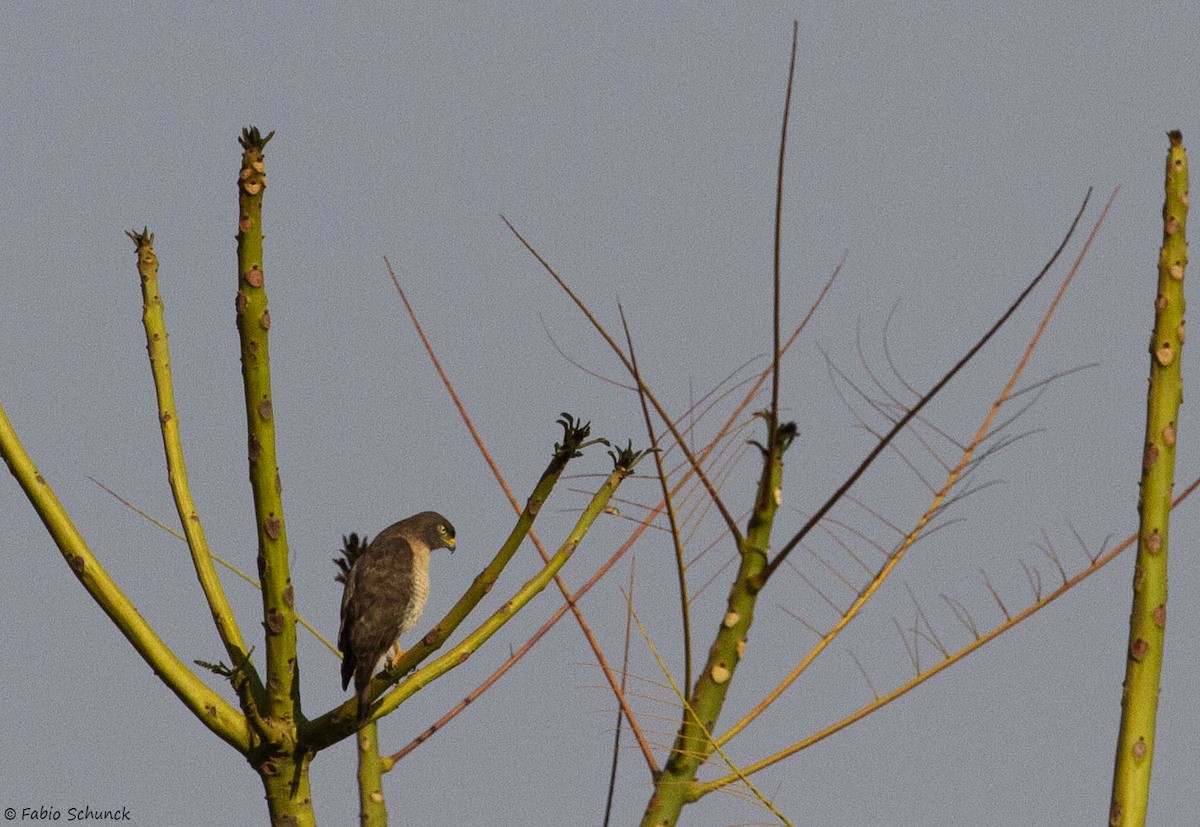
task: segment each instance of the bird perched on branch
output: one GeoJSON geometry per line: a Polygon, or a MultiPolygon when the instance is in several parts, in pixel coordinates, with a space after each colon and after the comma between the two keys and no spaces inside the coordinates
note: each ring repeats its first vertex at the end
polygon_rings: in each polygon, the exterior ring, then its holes
{"type": "Polygon", "coordinates": [[[422,615],[429,593],[429,565],[431,552],[438,548],[456,548],[455,529],[447,519],[436,512],[426,511],[404,519],[385,529],[368,544],[353,534],[345,540],[344,559],[334,561],[342,571],[336,579],[345,584],[342,602],[338,644],[343,653],[341,673],[344,690],[353,676],[358,703],[357,720],[360,728],[366,721],[369,713],[368,686],[379,661],[400,635],[412,629],[422,615]]]}

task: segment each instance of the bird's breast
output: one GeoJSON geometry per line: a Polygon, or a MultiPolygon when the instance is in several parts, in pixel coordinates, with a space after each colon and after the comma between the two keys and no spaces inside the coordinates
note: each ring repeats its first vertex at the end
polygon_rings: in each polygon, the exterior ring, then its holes
{"type": "MultiPolygon", "coordinates": [[[[412,596],[402,614],[401,621],[400,633],[404,634],[413,628],[419,620],[425,608],[429,594],[430,583],[427,563],[425,566],[418,565],[414,567],[412,578],[412,596]]],[[[417,558],[421,556],[418,551],[417,558]]]]}

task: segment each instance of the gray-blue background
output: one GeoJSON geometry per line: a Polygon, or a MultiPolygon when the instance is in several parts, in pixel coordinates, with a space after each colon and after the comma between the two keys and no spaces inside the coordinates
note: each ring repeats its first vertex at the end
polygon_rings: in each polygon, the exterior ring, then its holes
{"type": "MultiPolygon", "coordinates": [[[[247,123],[279,131],[267,151],[266,248],[280,460],[299,611],[332,635],[339,597],[329,560],[344,531],[374,532],[409,512],[436,506],[459,526],[460,552],[439,560],[429,618],[444,612],[505,535],[512,517],[428,365],[380,262],[389,255],[496,458],[523,497],[548,458],[559,410],[592,418],[599,434],[645,442],[634,398],[577,371],[556,354],[542,323],[573,358],[616,376],[613,360],[497,218],[508,215],[612,325],[618,300],[628,309],[645,372],[674,411],[765,349],[776,146],[792,18],[801,21],[785,212],[785,317],[798,319],[843,252],[850,251],[840,282],[785,366],[784,400],[802,432],[790,455],[781,531],[794,530],[870,444],[832,389],[821,350],[866,386],[855,330],[874,372],[887,378],[881,328],[898,300],[888,346],[906,380],[925,388],[986,327],[1055,246],[1087,187],[1123,190],[1030,373],[1030,381],[1094,361],[1099,366],[1056,383],[1016,428],[1041,429],[979,472],[1001,483],[954,509],[961,522],[917,547],[880,599],[773,713],[730,746],[742,764],[798,739],[871,699],[847,645],[885,691],[912,672],[891,618],[911,624],[908,584],[949,645],[967,642],[937,594],[960,598],[986,629],[1000,620],[980,569],[1014,609],[1031,599],[1021,563],[1038,564],[1048,585],[1059,575],[1035,547],[1044,527],[1071,572],[1083,563],[1070,524],[1095,548],[1133,530],[1166,129],[1196,141],[1199,11],[1192,4],[901,3],[690,4],[677,12],[627,2],[592,8],[530,3],[484,5],[6,4],[0,11],[0,249],[0,398],[26,446],[109,571],[184,660],[221,657],[183,547],[88,482],[90,475],[173,523],[147,369],[130,227],[156,230],[181,421],[194,492],[213,548],[252,571],[254,555],[233,313],[236,135],[247,123]]],[[[873,717],[755,778],[797,824],[1098,824],[1106,817],[1132,563],[1126,555],[1034,619],[873,717]]],[[[163,688],[77,584],[13,482],[0,482],[1,806],[129,807],[136,825],[263,824],[266,812],[258,779],[163,688]]],[[[385,779],[394,824],[600,823],[614,705],[569,619],[505,680],[385,779]]],[[[1197,781],[1195,504],[1175,517],[1172,591],[1151,822],[1189,824],[1200,807],[1197,781]]],[[[826,627],[833,615],[797,577],[781,577],[767,594],[724,722],[748,708],[813,640],[781,607],[826,627]]],[[[472,688],[560,602],[549,591],[463,668],[419,695],[382,726],[384,748],[397,748],[472,688]]],[[[1041,311],[1026,310],[932,413],[961,439],[973,432],[1041,311]]],[[[637,609],[678,671],[678,625],[669,548],[658,535],[638,545],[637,609]]],[[[318,758],[312,770],[317,816],[328,825],[354,822],[353,747],[348,741],[318,758]]],[[[894,455],[857,492],[899,526],[911,526],[929,496],[894,455]]],[[[302,689],[310,715],[342,700],[334,657],[302,632],[302,689]]],[[[624,563],[582,603],[613,658],[621,651],[624,563]]],[[[564,574],[577,586],[626,534],[629,525],[611,518],[597,528],[564,574]]],[[[767,813],[720,794],[687,811],[686,824],[772,823],[767,813]]],[[[636,820],[649,790],[639,755],[624,753],[616,821],[636,820]]],[[[223,578],[249,638],[258,639],[258,597],[235,577],[223,578]]],[[[545,514],[543,535],[560,538],[583,499],[563,490],[545,514]]],[[[1180,481],[1196,475],[1194,401],[1181,417],[1180,481]]],[[[669,730],[663,688],[637,684],[649,728],[669,730]]],[[[697,637],[707,641],[721,610],[719,587],[697,601],[697,637]]],[[[527,548],[490,598],[493,607],[536,567],[527,548]]],[[[734,512],[748,507],[749,457],[727,488],[734,512]]],[[[850,507],[843,515],[891,546],[893,532],[850,507]]],[[[662,683],[646,647],[635,640],[634,672],[662,683]]],[[[727,541],[696,569],[701,582],[733,554],[727,541]]],[[[910,439],[906,449],[932,477],[932,461],[910,439]]],[[[624,494],[648,501],[656,490],[643,482],[624,494]]],[[[604,471],[599,452],[577,470],[604,471]]]]}

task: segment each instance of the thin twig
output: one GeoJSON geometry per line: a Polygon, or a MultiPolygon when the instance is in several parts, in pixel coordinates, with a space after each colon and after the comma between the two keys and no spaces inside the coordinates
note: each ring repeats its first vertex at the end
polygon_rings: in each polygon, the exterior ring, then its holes
{"type": "Polygon", "coordinates": [[[781,246],[785,164],[788,127],[798,44],[798,21],[794,21],[791,53],[780,134],[774,225],[773,256],[773,317],[772,330],[773,340],[771,373],[772,381],[769,428],[765,467],[770,469],[778,458],[779,407],[781,342],[781,246]]]}
{"type": "MultiPolygon", "coordinates": [[[[519,516],[522,512],[522,507],[487,448],[435,352],[388,259],[384,257],[385,266],[396,289],[431,361],[468,431],[514,510],[519,516]]],[[[617,699],[623,708],[634,732],[638,734],[638,725],[632,711],[621,694],[618,682],[604,655],[598,640],[586,622],[581,611],[572,599],[570,591],[560,576],[556,574],[554,580],[589,644],[617,699]]],[[[529,535],[544,562],[551,558],[535,532],[531,529],[529,535]]],[[[653,772],[656,766],[651,749],[640,736],[638,740],[648,764],[653,772]]]]}
{"type": "Polygon", "coordinates": [[[680,599],[684,664],[684,686],[690,688],[692,684],[692,647],[688,589],[683,546],[669,487],[664,470],[656,431],[653,424],[644,390],[646,386],[640,373],[630,330],[623,309],[618,305],[632,369],[638,392],[645,425],[650,443],[669,523],[675,557],[680,599]]]}
{"type": "MultiPolygon", "coordinates": [[[[756,773],[822,741],[901,697],[944,670],[965,658],[1002,634],[1046,607],[1113,560],[1137,542],[1138,536],[1136,532],[1129,535],[1112,549],[1098,556],[1092,565],[1080,571],[1067,582],[1045,596],[1042,600],[1010,617],[1005,609],[1006,620],[964,647],[870,704],[794,744],[749,766],[743,767],[741,772],[700,784],[694,795],[699,797],[741,780],[744,776],[756,773]]],[[[1172,502],[1172,508],[1177,507],[1200,487],[1199,476],[1172,502]]],[[[999,604],[999,598],[988,582],[988,587],[999,604]]]]}
{"type": "MultiPolygon", "coordinates": [[[[615,792],[621,736],[624,714],[624,710],[618,705],[609,783],[603,825],[609,827],[615,792]]],[[[629,597],[629,609],[627,613],[621,674],[621,686],[622,694],[626,694],[632,623],[632,611],[633,591],[635,580],[636,558],[631,559],[628,591],[629,597]]]]}
{"type": "MultiPolygon", "coordinates": [[[[181,541],[186,542],[186,536],[156,519],[130,501],[118,494],[112,489],[93,477],[87,476],[89,480],[125,506],[152,524],[181,541]]],[[[214,561],[251,585],[257,590],[261,591],[261,583],[219,555],[210,551],[210,555],[214,561]]],[[[324,636],[305,618],[297,612],[296,620],[318,640],[336,656],[340,658],[341,654],[335,645],[324,636]]]]}
{"type": "MultiPolygon", "coordinates": [[[[895,569],[937,511],[939,504],[955,485],[959,474],[971,457],[971,453],[989,431],[993,422],[1025,369],[1067,289],[1072,282],[1116,197],[1118,190],[1114,189],[1077,256],[1050,302],[1016,366],[962,455],[957,466],[948,476],[946,482],[906,539],[897,547],[877,574],[829,632],[755,707],[718,738],[718,743],[723,744],[751,723],[794,682],[857,615],[895,569]]],[[[949,380],[986,342],[1012,314],[1061,253],[1076,227],[1089,201],[1086,197],[1066,236],[1042,271],[1027,287],[1001,318],[935,387],[931,394],[943,387],[949,380]]],[[[785,552],[795,547],[801,537],[827,513],[886,446],[886,442],[881,442],[832,498],[810,518],[809,522],[771,563],[767,571],[786,558],[785,552]]],[[[922,406],[922,401],[889,433],[889,439],[899,432],[922,406]]]]}
{"type": "MultiPolygon", "coordinates": [[[[630,360],[611,335],[582,300],[550,264],[516,228],[505,216],[500,217],[514,235],[568,296],[618,357],[633,377],[634,373],[630,360]]],[[[700,461],[690,450],[671,418],[651,390],[643,385],[647,397],[674,437],[680,449],[687,457],[693,471],[703,484],[724,518],[732,536],[740,546],[742,534],[732,516],[704,471],[700,461]]]]}
{"type": "Polygon", "coordinates": [[[764,582],[768,580],[779,565],[866,471],[888,445],[908,424],[976,355],[1008,320],[1049,271],[1067,245],[1085,211],[1091,195],[1090,187],[1088,193],[1062,241],[1040,272],[1027,285],[1012,304],[978,341],[959,360],[889,431],[822,506],[816,510],[807,522],[777,554],[764,571],[764,582]]]}

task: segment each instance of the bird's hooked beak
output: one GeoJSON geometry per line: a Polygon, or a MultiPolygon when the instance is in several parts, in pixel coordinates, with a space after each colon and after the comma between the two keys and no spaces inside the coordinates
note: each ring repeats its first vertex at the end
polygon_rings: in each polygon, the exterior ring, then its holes
{"type": "Polygon", "coordinates": [[[451,537],[447,539],[447,547],[452,555],[456,547],[456,538],[451,537]]]}

